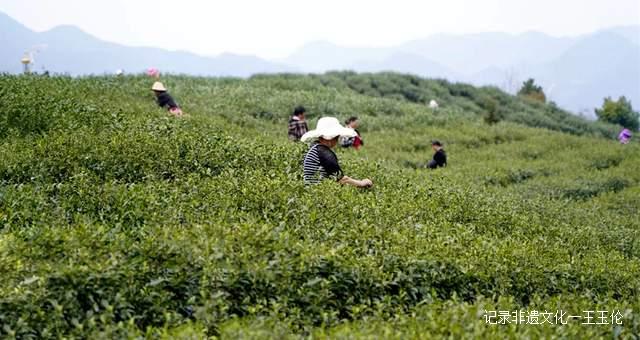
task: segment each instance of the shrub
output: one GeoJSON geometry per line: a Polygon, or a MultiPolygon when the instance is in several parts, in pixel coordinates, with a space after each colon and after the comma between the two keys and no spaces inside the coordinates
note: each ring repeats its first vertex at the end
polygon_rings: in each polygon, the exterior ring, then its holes
{"type": "Polygon", "coordinates": [[[605,98],[602,108],[595,110],[596,115],[600,121],[619,125],[630,129],[634,131],[638,130],[640,126],[640,113],[634,111],[630,102],[623,96],[616,101],[609,97],[605,98]]]}

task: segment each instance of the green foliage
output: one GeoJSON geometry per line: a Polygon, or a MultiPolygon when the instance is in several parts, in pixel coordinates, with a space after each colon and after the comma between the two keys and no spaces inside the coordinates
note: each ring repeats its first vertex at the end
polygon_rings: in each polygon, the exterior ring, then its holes
{"type": "MultiPolygon", "coordinates": [[[[286,91],[313,91],[317,93],[330,88],[335,93],[347,94],[352,92],[374,98],[382,98],[422,105],[426,105],[433,99],[446,108],[445,115],[469,117],[473,116],[485,118],[488,114],[485,108],[487,97],[497,101],[498,111],[491,115],[505,121],[514,122],[533,127],[540,127],[579,135],[592,134],[614,138],[618,132],[616,128],[609,124],[593,124],[557,107],[556,103],[544,104],[544,97],[532,100],[519,96],[511,96],[494,87],[477,88],[468,84],[452,83],[445,80],[434,80],[424,79],[411,75],[392,73],[368,74],[359,74],[352,72],[330,72],[323,75],[261,75],[252,77],[248,83],[286,91]]],[[[395,108],[383,112],[366,110],[366,114],[396,114],[399,110],[395,108]]],[[[532,82],[531,87],[535,90],[540,88],[532,82]]],[[[363,109],[355,108],[355,113],[363,109]]],[[[336,114],[335,110],[326,113],[336,114]]]]}
{"type": "Polygon", "coordinates": [[[535,84],[535,80],[531,78],[524,82],[521,88],[518,92],[518,96],[519,96],[544,103],[546,100],[546,96],[541,86],[535,84]]]}
{"type": "Polygon", "coordinates": [[[331,73],[324,75],[260,75],[248,80],[169,76],[164,80],[189,115],[178,120],[155,106],[147,77],[52,78],[0,76],[0,129],[0,337],[15,338],[351,338],[485,337],[490,338],[630,338],[640,332],[640,223],[636,217],[640,200],[639,145],[634,142],[622,148],[614,140],[602,138],[613,127],[574,120],[556,107],[514,99],[498,90],[390,74],[370,75],[331,73]],[[360,150],[337,150],[346,175],[373,178],[374,189],[360,190],[330,182],[306,188],[301,181],[301,161],[307,146],[287,142],[286,123],[292,107],[305,104],[312,127],[321,115],[334,114],[341,120],[357,113],[367,145],[360,150]],[[625,316],[623,325],[507,326],[485,325],[483,311],[490,310],[564,310],[576,313],[593,309],[620,310],[625,316]],[[432,172],[418,167],[431,157],[429,139],[444,140],[449,159],[449,167],[432,172]],[[499,125],[485,125],[478,117],[494,105],[507,116],[499,125]],[[435,94],[446,104],[436,115],[423,104],[435,94]]]}
{"type": "Polygon", "coordinates": [[[498,123],[504,118],[502,114],[499,110],[498,103],[497,101],[491,98],[485,98],[483,101],[482,106],[486,111],[483,117],[484,122],[489,125],[493,125],[498,123]]]}
{"type": "Polygon", "coordinates": [[[605,98],[602,108],[594,110],[599,120],[605,122],[619,125],[630,129],[636,132],[640,127],[640,113],[633,110],[631,102],[623,96],[616,101],[609,97],[605,98]]]}

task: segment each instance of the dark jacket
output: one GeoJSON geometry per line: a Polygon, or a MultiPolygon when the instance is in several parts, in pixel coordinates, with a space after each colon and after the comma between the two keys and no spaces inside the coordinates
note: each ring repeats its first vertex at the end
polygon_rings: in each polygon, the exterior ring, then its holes
{"type": "Polygon", "coordinates": [[[443,149],[439,149],[434,155],[432,160],[427,164],[428,168],[433,169],[435,169],[439,167],[446,167],[447,163],[447,158],[446,153],[443,149]]]}
{"type": "Polygon", "coordinates": [[[157,102],[160,107],[170,109],[176,108],[180,107],[177,104],[168,92],[163,92],[158,95],[156,99],[157,102]]]}

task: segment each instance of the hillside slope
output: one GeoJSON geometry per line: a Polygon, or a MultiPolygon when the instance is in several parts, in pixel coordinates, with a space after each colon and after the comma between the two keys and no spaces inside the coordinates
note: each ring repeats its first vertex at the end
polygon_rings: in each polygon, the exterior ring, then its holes
{"type": "MultiPolygon", "coordinates": [[[[575,134],[590,134],[612,138],[616,136],[620,128],[606,124],[590,122],[558,107],[555,103],[546,104],[509,95],[495,87],[476,87],[463,83],[454,83],[444,80],[426,79],[411,75],[392,73],[368,73],[360,74],[352,72],[330,72],[323,75],[313,75],[309,76],[293,74],[273,76],[267,75],[253,76],[249,81],[264,86],[276,86],[280,89],[293,91],[298,90],[317,90],[326,88],[357,93],[376,98],[387,98],[417,104],[422,111],[431,100],[436,100],[445,116],[465,117],[472,119],[480,119],[487,111],[487,102],[494,102],[498,112],[503,115],[505,120],[533,127],[538,127],[575,134]]],[[[358,113],[364,110],[355,108],[352,112],[358,113]]],[[[434,116],[441,116],[434,111],[434,116]]]]}
{"type": "MultiPolygon", "coordinates": [[[[0,233],[0,336],[24,338],[88,338],[221,336],[226,338],[377,337],[401,339],[421,336],[467,338],[629,337],[640,332],[640,223],[636,217],[640,199],[640,144],[623,145],[592,134],[588,123],[580,136],[505,121],[490,128],[481,123],[469,102],[453,95],[436,114],[418,102],[360,94],[335,75],[300,77],[282,76],[241,79],[170,77],[163,79],[189,116],[178,120],[156,107],[148,89],[152,80],[143,77],[85,78],[0,76],[0,233]],[[363,191],[330,183],[307,188],[301,182],[300,160],[307,147],[286,141],[286,119],[294,105],[307,105],[312,127],[320,115],[361,116],[365,147],[359,152],[336,150],[347,175],[372,178],[376,187],[363,191]],[[589,326],[574,320],[565,325],[486,325],[485,312],[492,311],[563,311],[575,316],[591,310],[608,311],[609,324],[589,326]],[[449,168],[429,172],[419,166],[430,157],[429,139],[443,140],[450,157],[449,168]]],[[[487,94],[492,91],[442,83],[443,87],[487,94]]],[[[365,75],[363,79],[387,81],[387,75],[365,75]]],[[[535,109],[519,102],[515,107],[535,109]]]]}

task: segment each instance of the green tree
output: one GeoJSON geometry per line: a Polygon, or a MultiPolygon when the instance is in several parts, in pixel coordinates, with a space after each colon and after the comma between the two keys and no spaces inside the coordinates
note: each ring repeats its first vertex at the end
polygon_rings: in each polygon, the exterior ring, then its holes
{"type": "Polygon", "coordinates": [[[482,101],[481,105],[485,112],[483,118],[486,124],[491,125],[497,124],[499,122],[504,118],[502,113],[499,109],[498,103],[495,99],[491,98],[486,98],[482,101]]]}
{"type": "Polygon", "coordinates": [[[596,107],[595,112],[599,120],[610,123],[617,124],[636,131],[640,128],[640,122],[639,120],[640,114],[634,111],[632,107],[631,102],[623,96],[616,101],[609,97],[605,98],[601,109],[597,109],[596,107]]]}
{"type": "Polygon", "coordinates": [[[541,86],[535,84],[535,79],[531,78],[524,82],[521,88],[518,92],[518,96],[519,96],[542,102],[546,102],[546,96],[541,86]]]}

